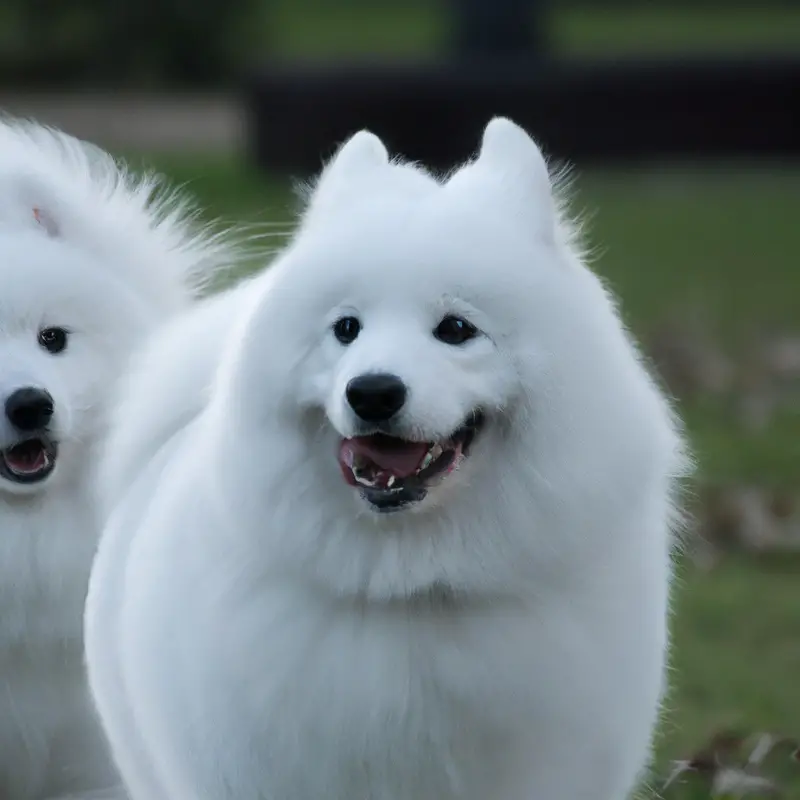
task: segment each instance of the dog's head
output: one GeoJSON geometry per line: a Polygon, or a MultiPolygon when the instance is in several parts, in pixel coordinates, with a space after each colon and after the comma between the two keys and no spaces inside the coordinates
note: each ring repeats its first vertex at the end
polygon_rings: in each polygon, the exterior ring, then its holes
{"type": "Polygon", "coordinates": [[[530,576],[530,565],[549,550],[556,558],[590,527],[620,525],[631,496],[665,478],[678,461],[678,444],[667,407],[640,364],[606,293],[572,248],[570,231],[561,218],[545,160],[525,131],[500,118],[487,126],[478,158],[441,181],[414,166],[392,163],[379,139],[364,131],[347,142],[319,178],[295,241],[275,267],[263,296],[241,328],[226,394],[278,489],[270,512],[299,548],[305,525],[316,532],[314,561],[336,585],[380,587],[377,592],[405,591],[441,582],[456,585],[505,580],[517,570],[530,576]],[[258,429],[271,431],[259,444],[258,429]]]}
{"type": "Polygon", "coordinates": [[[112,385],[125,367],[128,355],[150,332],[189,302],[198,288],[224,266],[232,266],[245,249],[234,245],[229,234],[222,236],[195,224],[192,205],[184,194],[168,191],[160,177],[134,174],[101,149],[36,124],[0,119],[0,413],[0,492],[31,493],[53,483],[57,476],[83,477],[82,464],[60,467],[70,456],[84,453],[103,434],[105,402],[112,385]]]}
{"type": "Polygon", "coordinates": [[[130,350],[149,328],[148,309],[139,297],[110,274],[103,264],[60,238],[56,222],[37,209],[34,225],[0,229],[0,367],[0,492],[20,494],[35,493],[56,480],[56,475],[73,476],[88,465],[77,461],[86,458],[102,430],[106,397],[130,350]]]}

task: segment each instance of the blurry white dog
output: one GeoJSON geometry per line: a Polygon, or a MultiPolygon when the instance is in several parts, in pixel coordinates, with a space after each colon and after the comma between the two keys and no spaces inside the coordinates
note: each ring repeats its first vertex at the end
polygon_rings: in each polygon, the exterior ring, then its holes
{"type": "Polygon", "coordinates": [[[118,781],[87,691],[83,658],[83,611],[91,563],[100,532],[92,499],[97,444],[105,433],[107,399],[133,348],[192,299],[198,277],[226,261],[230,253],[222,240],[192,226],[181,197],[161,193],[156,179],[135,180],[102,151],[37,125],[0,121],[0,610],[0,796],[5,800],[37,800],[54,795],[101,790],[118,781]]]}
{"type": "Polygon", "coordinates": [[[138,360],[127,381],[104,462],[103,495],[110,514],[92,574],[86,620],[90,681],[119,766],[134,800],[619,800],[629,794],[646,764],[663,686],[675,490],[687,467],[681,437],[668,404],[649,376],[600,281],[581,262],[539,149],[523,130],[503,118],[487,125],[478,157],[442,181],[415,166],[392,162],[380,140],[366,131],[351,137],[323,172],[293,241],[268,273],[178,319],[138,360]]]}

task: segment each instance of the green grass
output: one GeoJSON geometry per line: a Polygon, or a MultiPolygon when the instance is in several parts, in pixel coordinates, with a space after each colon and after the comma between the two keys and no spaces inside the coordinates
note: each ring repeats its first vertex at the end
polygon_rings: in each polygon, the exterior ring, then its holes
{"type": "MultiPolygon", "coordinates": [[[[705,573],[683,564],[676,596],[672,682],[672,691],[662,732],[660,760],[685,756],[687,751],[703,743],[717,729],[729,727],[800,737],[800,638],[797,633],[800,622],[800,558],[730,558],[716,570],[705,573]]],[[[800,797],[800,766],[794,792],[790,798],[800,797]]]]}
{"type": "MultiPolygon", "coordinates": [[[[700,310],[709,327],[734,354],[762,330],[797,330],[800,319],[800,226],[793,211],[800,207],[800,169],[686,169],[680,171],[589,173],[578,179],[575,206],[593,213],[589,241],[601,249],[595,267],[618,293],[631,328],[640,335],[688,307],[700,310]]],[[[750,729],[800,735],[800,559],[749,560],[733,557],[708,574],[683,563],[676,599],[674,667],[674,688],[659,750],[659,763],[685,754],[721,725],[740,723],[750,729]]],[[[778,416],[760,435],[746,434],[718,401],[710,398],[682,405],[705,479],[750,480],[800,487],[800,413],[790,411],[778,416]]],[[[251,168],[235,161],[156,159],[156,165],[194,191],[213,214],[228,219],[289,222],[295,204],[286,181],[267,181],[251,168]]],[[[800,797],[800,780],[791,796],[800,797]]]]}
{"type": "Polygon", "coordinates": [[[722,570],[703,573],[683,569],[675,613],[674,691],[670,704],[674,710],[668,717],[666,738],[669,746],[677,749],[689,734],[700,737],[713,723],[740,725],[800,736],[800,636],[796,635],[800,605],[798,594],[800,563],[796,558],[730,558],[722,570]]]}
{"type": "Polygon", "coordinates": [[[555,12],[550,23],[554,46],[560,52],[571,54],[644,54],[681,52],[694,53],[783,49],[792,50],[800,44],[800,8],[785,7],[774,9],[758,8],[755,4],[750,7],[704,9],[700,8],[635,7],[625,9],[579,8],[555,12]]]}

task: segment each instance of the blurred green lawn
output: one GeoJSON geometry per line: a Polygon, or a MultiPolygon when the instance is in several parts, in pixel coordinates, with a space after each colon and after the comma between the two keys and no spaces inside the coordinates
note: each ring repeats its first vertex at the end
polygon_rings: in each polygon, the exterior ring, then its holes
{"type": "MultiPolygon", "coordinates": [[[[800,222],[800,169],[775,166],[771,170],[708,168],[638,172],[588,173],[578,178],[575,207],[592,213],[589,240],[601,250],[595,266],[619,295],[631,327],[639,334],[688,307],[700,309],[708,325],[734,353],[762,330],[795,330],[800,326],[800,222]]],[[[751,729],[800,735],[800,561],[785,558],[766,560],[732,558],[707,575],[682,563],[676,607],[673,691],[660,750],[662,759],[682,755],[720,725],[739,722],[751,729]]],[[[800,412],[782,414],[757,436],[743,432],[723,406],[710,399],[683,405],[704,480],[744,479],[793,487],[800,487],[800,412]]],[[[212,214],[230,220],[289,222],[295,204],[287,181],[265,180],[250,166],[234,160],[169,159],[147,160],[196,193],[212,214]]]]}

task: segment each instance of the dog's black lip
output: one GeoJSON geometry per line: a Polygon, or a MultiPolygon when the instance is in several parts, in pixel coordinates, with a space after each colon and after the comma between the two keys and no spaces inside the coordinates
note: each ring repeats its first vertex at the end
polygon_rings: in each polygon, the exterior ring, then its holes
{"type": "MultiPolygon", "coordinates": [[[[378,513],[388,513],[399,511],[424,499],[428,491],[425,481],[447,466],[444,461],[453,456],[446,450],[437,460],[416,476],[405,478],[401,487],[397,488],[360,487],[361,494],[378,513]]],[[[468,457],[470,448],[476,436],[484,426],[486,420],[484,412],[478,408],[469,414],[462,425],[448,438],[462,440],[461,450],[464,455],[468,457]]],[[[377,435],[394,436],[385,430],[375,431],[367,435],[377,435]]]]}
{"type": "Polygon", "coordinates": [[[390,513],[402,510],[407,507],[424,499],[427,494],[427,488],[414,482],[397,490],[385,490],[376,488],[364,487],[361,490],[362,495],[378,513],[390,513]]]}
{"type": "Polygon", "coordinates": [[[465,430],[465,437],[462,446],[462,451],[465,455],[469,455],[469,450],[476,436],[481,430],[485,424],[485,413],[480,409],[476,409],[470,415],[463,426],[461,430],[465,430]]]}
{"type": "Polygon", "coordinates": [[[41,433],[21,439],[13,444],[0,450],[0,476],[10,482],[25,485],[35,484],[44,480],[52,473],[55,468],[58,455],[58,443],[45,433],[41,433]],[[10,469],[6,462],[6,452],[28,441],[37,441],[43,446],[49,458],[49,464],[40,471],[26,475],[17,473],[10,469]]]}

